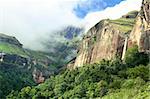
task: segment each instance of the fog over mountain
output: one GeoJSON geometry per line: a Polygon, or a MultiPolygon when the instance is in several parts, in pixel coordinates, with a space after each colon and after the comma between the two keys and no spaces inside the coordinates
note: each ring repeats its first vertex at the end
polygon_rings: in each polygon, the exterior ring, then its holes
{"type": "Polygon", "coordinates": [[[139,10],[141,5],[141,0],[120,0],[113,3],[108,2],[108,0],[95,0],[97,1],[95,4],[94,0],[42,0],[1,0],[0,3],[0,32],[10,35],[14,36],[20,40],[23,44],[25,48],[28,48],[36,50],[45,50],[45,48],[41,42],[45,41],[46,40],[50,40],[56,42],[63,39],[58,38],[61,37],[55,31],[59,30],[64,27],[70,25],[81,27],[84,27],[86,31],[87,30],[95,24],[101,20],[107,18],[112,18],[114,19],[119,17],[130,11],[135,10],[139,10]],[[80,13],[84,13],[81,16],[80,13]],[[84,7],[86,4],[87,8],[84,7]]]}

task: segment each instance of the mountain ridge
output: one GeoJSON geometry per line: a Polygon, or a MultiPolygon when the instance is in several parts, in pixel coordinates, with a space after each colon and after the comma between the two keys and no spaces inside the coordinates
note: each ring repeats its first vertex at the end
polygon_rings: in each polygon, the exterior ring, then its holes
{"type": "Polygon", "coordinates": [[[138,46],[140,52],[143,52],[148,53],[150,49],[150,40],[149,42],[150,33],[149,29],[150,25],[149,26],[150,20],[150,10],[149,5],[150,7],[149,1],[143,0],[142,5],[140,12],[133,12],[135,11],[130,12],[126,15],[122,16],[122,18],[116,20],[112,20],[106,19],[108,20],[103,20],[98,23],[88,31],[86,35],[83,39],[79,47],[78,55],[67,67],[70,69],[74,69],[77,67],[83,66],[85,64],[91,64],[96,63],[103,59],[109,60],[113,59],[117,56],[118,56],[122,59],[124,59],[124,56],[128,48],[132,47],[136,45],[138,46]]]}
{"type": "MultiPolygon", "coordinates": [[[[96,24],[96,25],[89,30],[85,36],[84,36],[79,48],[78,55],[76,59],[75,61],[74,59],[74,66],[72,61],[71,64],[68,64],[68,68],[76,68],[76,66],[79,67],[85,64],[91,64],[99,61],[103,59],[109,59],[109,60],[116,57],[116,55],[122,56],[122,51],[124,46],[125,40],[126,35],[129,35],[129,33],[132,29],[135,22],[135,18],[137,15],[137,13],[135,13],[134,18],[132,16],[131,18],[129,17],[125,18],[123,17],[119,19],[113,20],[105,19],[96,24]]],[[[132,13],[130,13],[125,16],[130,16],[128,15],[132,13]]]]}
{"type": "Polygon", "coordinates": [[[150,99],[149,88],[149,70],[150,66],[149,59],[149,33],[150,33],[149,29],[149,25],[150,21],[148,16],[150,15],[149,6],[150,8],[150,2],[147,0],[143,0],[141,12],[135,12],[129,13],[125,15],[119,19],[113,20],[106,19],[101,21],[91,28],[83,38],[78,49],[78,56],[72,59],[68,65],[66,69],[62,70],[59,74],[52,76],[43,83],[36,86],[29,86],[25,87],[20,90],[11,92],[6,98],[9,99],[14,99],[21,98],[26,99],[30,98],[37,99],[47,99],[51,98],[58,99],[96,99],[94,98],[103,99],[150,99]],[[146,9],[145,11],[142,9],[146,9]]]}

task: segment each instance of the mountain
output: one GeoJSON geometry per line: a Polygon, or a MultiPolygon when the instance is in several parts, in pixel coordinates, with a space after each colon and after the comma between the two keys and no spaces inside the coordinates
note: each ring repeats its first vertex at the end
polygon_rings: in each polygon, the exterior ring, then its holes
{"type": "Polygon", "coordinates": [[[53,62],[46,52],[34,51],[26,49],[24,49],[22,44],[14,37],[6,35],[1,33],[0,36],[0,98],[2,98],[12,91],[13,90],[18,90],[28,85],[36,85],[36,84],[44,82],[45,79],[54,73],[57,69],[57,67],[53,66],[53,62]]]}
{"type": "Polygon", "coordinates": [[[140,52],[143,52],[148,53],[150,49],[150,40],[149,42],[150,32],[149,30],[150,28],[149,24],[150,20],[149,18],[150,16],[149,1],[145,1],[145,0],[143,1],[143,5],[140,12],[139,13],[136,11],[129,12],[128,14],[123,16],[119,19],[115,20],[111,20],[107,19],[108,20],[103,20],[98,23],[87,32],[87,35],[85,35],[80,45],[82,45],[79,47],[78,56],[73,61],[68,64],[68,68],[74,68],[82,66],[85,64],[91,64],[96,63],[103,59],[105,59],[109,60],[113,59],[117,56],[118,56],[123,59],[124,59],[125,55],[127,49],[136,45],[137,45],[140,52]]]}
{"type": "Polygon", "coordinates": [[[26,99],[30,98],[37,99],[50,99],[48,98],[57,99],[150,99],[149,88],[150,83],[149,80],[149,70],[150,66],[149,59],[149,36],[150,30],[149,32],[149,27],[150,19],[149,21],[150,9],[149,11],[150,4],[150,0],[143,0],[142,7],[140,12],[134,11],[130,12],[126,15],[122,16],[120,19],[114,20],[103,20],[98,23],[88,31],[86,35],[83,38],[79,47],[78,56],[72,59],[65,70],[61,71],[59,74],[52,76],[43,83],[36,86],[29,86],[25,87],[18,91],[14,91],[7,96],[7,99],[19,99],[17,98],[26,99]]]}
{"type": "MultiPolygon", "coordinates": [[[[76,56],[76,52],[77,44],[79,40],[78,37],[83,29],[71,26],[69,26],[60,31],[58,31],[58,33],[61,37],[65,38],[64,41],[60,42],[55,42],[56,45],[52,47],[55,48],[55,52],[51,52],[49,51],[45,52],[39,51],[35,51],[28,49],[23,48],[23,44],[22,44],[14,37],[10,36],[0,33],[0,98],[3,98],[9,93],[13,90],[19,90],[23,87],[36,85],[43,82],[52,75],[60,71],[58,70],[63,67],[69,60],[76,56]]],[[[45,44],[48,50],[50,48],[53,46],[46,44],[53,44],[49,42],[46,42],[45,44]]]]}
{"type": "Polygon", "coordinates": [[[81,35],[81,32],[83,32],[83,29],[78,27],[72,26],[67,26],[67,27],[60,31],[59,33],[65,37],[67,39],[71,40],[80,35],[81,35]]]}
{"type": "Polygon", "coordinates": [[[126,35],[129,35],[135,23],[135,18],[137,14],[137,12],[131,12],[126,15],[125,15],[119,19],[113,20],[108,20],[110,19],[103,20],[98,23],[88,31],[86,35],[84,36],[79,48],[78,55],[74,61],[74,65],[68,68],[76,68],[76,66],[81,66],[85,64],[91,64],[97,62],[99,62],[99,60],[106,59],[110,60],[111,59],[115,58],[117,54],[118,55],[121,56],[122,54],[125,41],[126,35]],[[134,17],[127,17],[131,15],[132,13],[134,17]]]}
{"type": "Polygon", "coordinates": [[[7,53],[11,54],[14,53],[12,54],[17,54],[21,56],[22,54],[22,56],[26,56],[25,52],[22,48],[22,44],[14,37],[8,36],[4,34],[0,34],[0,47],[1,45],[0,50],[1,52],[4,51],[7,53]]]}
{"type": "Polygon", "coordinates": [[[76,57],[77,53],[77,48],[79,44],[79,42],[81,38],[83,30],[83,28],[72,26],[66,26],[68,27],[64,27],[63,29],[56,31],[56,33],[55,34],[59,37],[53,37],[57,39],[55,40],[51,40],[51,39],[45,42],[44,44],[46,45],[46,49],[48,49],[48,53],[49,51],[51,57],[53,57],[53,60],[54,58],[56,64],[54,65],[61,67],[67,64],[72,58],[76,57]],[[52,52],[51,50],[52,48],[52,52]],[[60,40],[57,40],[58,39],[60,40]]]}
{"type": "Polygon", "coordinates": [[[143,52],[149,52],[150,50],[150,39],[149,41],[150,37],[150,7],[149,9],[150,5],[150,3],[149,5],[150,1],[148,0],[144,0],[142,4],[143,5],[140,12],[139,13],[136,19],[136,24],[135,24],[133,29],[130,34],[128,42],[128,47],[130,47],[134,45],[138,45],[140,51],[143,52]]]}

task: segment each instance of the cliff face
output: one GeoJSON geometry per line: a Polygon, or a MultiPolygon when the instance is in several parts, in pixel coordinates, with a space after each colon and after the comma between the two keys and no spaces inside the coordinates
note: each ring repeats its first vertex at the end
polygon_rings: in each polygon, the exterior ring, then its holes
{"type": "Polygon", "coordinates": [[[136,23],[130,35],[128,43],[128,47],[130,47],[136,44],[137,45],[139,46],[139,50],[143,52],[146,52],[150,50],[150,1],[148,0],[143,0],[141,11],[139,13],[136,20],[136,23]]]}
{"type": "Polygon", "coordinates": [[[150,50],[150,1],[148,0],[143,0],[143,2],[141,10],[139,13],[134,11],[131,12],[119,19],[115,20],[104,20],[95,25],[94,27],[89,30],[86,36],[84,36],[84,37],[78,51],[78,56],[68,64],[68,68],[71,69],[75,69],[73,68],[79,67],[85,64],[90,64],[95,63],[103,59],[108,59],[106,60],[112,59],[117,55],[123,58],[127,49],[127,48],[131,47],[136,44],[137,45],[139,46],[139,50],[142,51],[146,52],[150,50]]]}
{"type": "Polygon", "coordinates": [[[97,24],[96,26],[89,30],[88,35],[84,37],[84,41],[83,39],[79,53],[79,56],[77,58],[75,62],[75,66],[80,66],[82,65],[96,62],[104,58],[106,59],[110,59],[114,57],[118,52],[120,55],[119,51],[122,50],[123,46],[123,44],[124,38],[120,35],[122,32],[118,30],[116,30],[112,24],[109,24],[108,20],[104,20],[97,24]]]}
{"type": "Polygon", "coordinates": [[[78,67],[79,67],[85,64],[90,64],[98,62],[103,59],[112,59],[116,57],[116,55],[121,56],[122,54],[125,41],[126,35],[132,30],[134,22],[134,18],[119,18],[121,19],[113,20],[103,20],[101,21],[88,31],[87,35],[85,36],[84,37],[81,44],[80,45],[78,53],[78,55],[75,60],[74,60],[68,64],[68,68],[72,69],[78,67]]]}

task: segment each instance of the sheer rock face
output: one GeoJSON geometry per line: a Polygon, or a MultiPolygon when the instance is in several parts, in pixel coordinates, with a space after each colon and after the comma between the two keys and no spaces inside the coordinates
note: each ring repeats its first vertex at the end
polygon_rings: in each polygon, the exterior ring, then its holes
{"type": "Polygon", "coordinates": [[[124,33],[120,31],[113,26],[114,25],[110,23],[109,20],[104,20],[102,21],[94,26],[94,27],[89,30],[86,36],[84,36],[83,40],[80,46],[78,54],[78,57],[69,64],[68,63],[68,68],[73,69],[77,67],[79,67],[85,64],[90,64],[98,62],[103,59],[110,59],[114,58],[117,54],[121,55],[122,53],[123,48],[125,39],[126,38],[122,35],[120,35],[124,33]]]}
{"type": "Polygon", "coordinates": [[[135,23],[133,28],[131,28],[131,31],[128,31],[129,35],[129,39],[127,39],[128,37],[121,34],[125,34],[125,32],[123,32],[118,29],[112,24],[108,21],[110,20],[104,20],[95,25],[94,27],[89,30],[87,34],[83,39],[78,52],[78,56],[68,64],[68,68],[71,69],[82,66],[85,64],[90,64],[95,63],[103,59],[112,59],[117,55],[118,55],[123,58],[122,55],[122,54],[126,52],[126,50],[134,45],[138,45],[140,51],[145,52],[150,51],[150,0],[143,0],[142,7],[141,11],[138,14],[136,18],[136,23],[135,23]]]}
{"type": "Polygon", "coordinates": [[[141,11],[140,12],[137,17],[135,26],[134,27],[130,35],[128,43],[128,47],[130,47],[136,44],[137,45],[139,46],[139,50],[143,52],[145,52],[150,51],[150,0],[143,0],[142,7],[141,11]]]}

